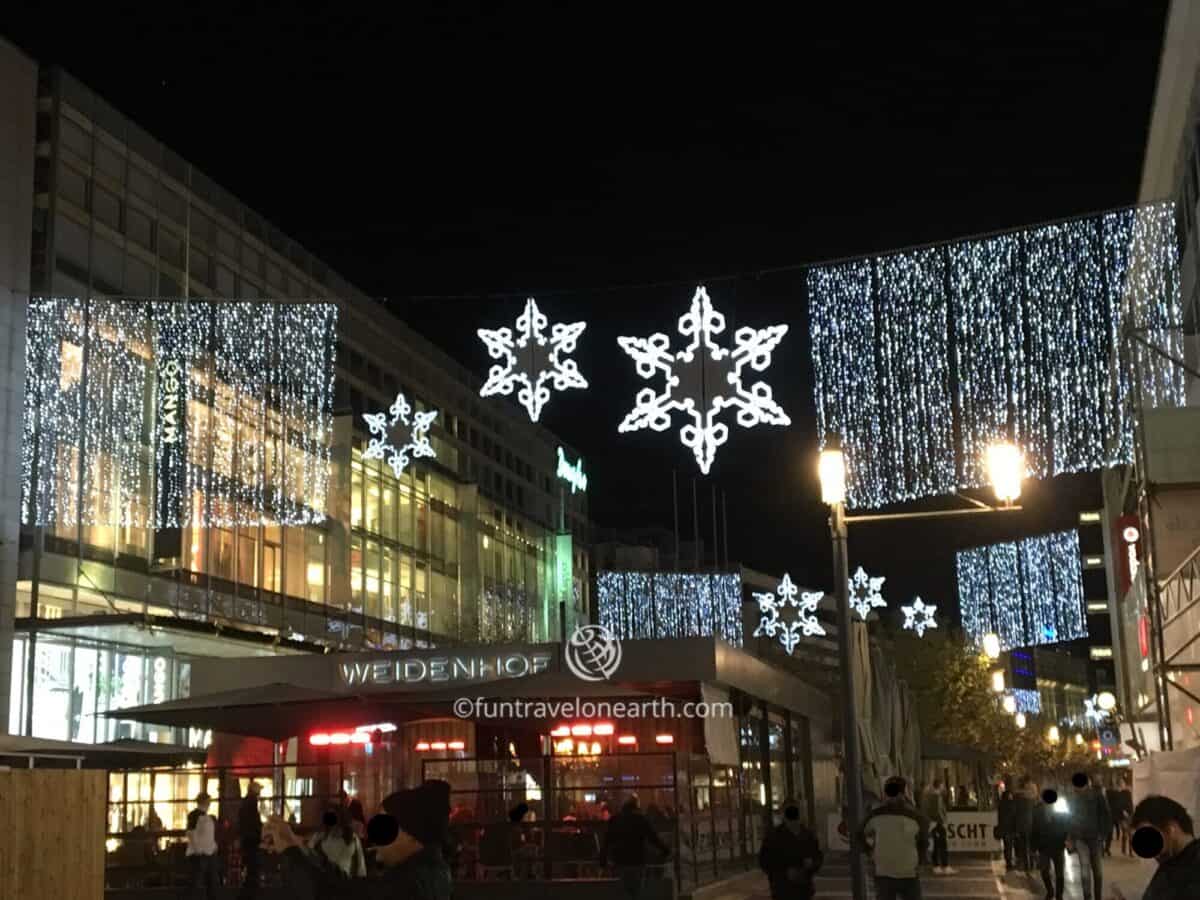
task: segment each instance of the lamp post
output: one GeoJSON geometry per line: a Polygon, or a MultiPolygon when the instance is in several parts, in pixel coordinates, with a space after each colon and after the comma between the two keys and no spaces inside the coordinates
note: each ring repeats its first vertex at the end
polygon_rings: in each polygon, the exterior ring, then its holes
{"type": "MultiPolygon", "coordinates": [[[[849,605],[849,565],[847,553],[847,534],[849,523],[934,518],[1021,510],[1013,503],[1020,496],[1025,467],[1022,452],[1015,446],[1007,443],[993,444],[987,448],[986,464],[996,500],[1002,505],[994,507],[962,494],[956,495],[969,504],[971,508],[905,513],[891,513],[846,516],[846,464],[840,439],[837,435],[826,435],[818,464],[822,502],[829,506],[838,630],[838,643],[842,693],[843,740],[850,839],[850,869],[853,900],[866,900],[866,884],[857,832],[863,823],[862,764],[855,697],[855,668],[850,644],[851,620],[849,605]]],[[[993,658],[999,657],[999,638],[985,641],[985,651],[993,658]]],[[[1023,714],[1019,714],[1019,727],[1023,727],[1023,714]]]]}
{"type": "Polygon", "coordinates": [[[847,526],[845,512],[845,464],[839,440],[829,439],[820,455],[819,472],[823,502],[829,505],[837,615],[839,664],[841,677],[843,750],[848,818],[851,888],[853,900],[866,900],[866,884],[858,835],[864,820],[861,753],[856,705],[854,667],[850,638],[852,623],[849,606],[849,568],[847,552],[847,526]]]}

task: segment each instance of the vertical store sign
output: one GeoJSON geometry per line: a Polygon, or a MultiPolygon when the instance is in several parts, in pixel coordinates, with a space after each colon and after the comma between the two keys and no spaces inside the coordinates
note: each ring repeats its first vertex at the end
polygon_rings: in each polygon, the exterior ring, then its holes
{"type": "Polygon", "coordinates": [[[156,375],[155,406],[155,478],[156,482],[155,537],[155,554],[157,558],[175,557],[181,554],[181,531],[179,527],[185,516],[187,423],[187,304],[182,302],[165,302],[159,306],[156,322],[157,326],[154,360],[156,375]]]}
{"type": "Polygon", "coordinates": [[[1140,529],[1138,517],[1134,515],[1123,515],[1117,519],[1115,529],[1115,542],[1120,559],[1117,565],[1121,584],[1120,594],[1122,598],[1129,591],[1136,576],[1140,563],[1140,529]]]}
{"type": "Polygon", "coordinates": [[[572,535],[568,533],[561,533],[556,536],[555,559],[555,592],[558,600],[563,603],[569,608],[573,605],[573,546],[572,535]]]}

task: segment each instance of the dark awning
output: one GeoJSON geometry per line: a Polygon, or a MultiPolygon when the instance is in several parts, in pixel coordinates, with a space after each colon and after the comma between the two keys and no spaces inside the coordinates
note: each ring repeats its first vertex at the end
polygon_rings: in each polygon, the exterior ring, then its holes
{"type": "Polygon", "coordinates": [[[0,735],[0,759],[11,760],[11,764],[24,765],[30,757],[43,760],[75,761],[82,768],[118,769],[163,765],[178,765],[190,761],[203,761],[207,755],[205,750],[167,744],[129,740],[121,740],[98,744],[91,744],[26,737],[18,735],[0,735]]]}
{"type": "Polygon", "coordinates": [[[191,727],[280,741],[321,728],[349,728],[369,722],[386,720],[389,705],[375,700],[281,683],[275,683],[106,712],[107,717],[182,728],[191,727]]]}

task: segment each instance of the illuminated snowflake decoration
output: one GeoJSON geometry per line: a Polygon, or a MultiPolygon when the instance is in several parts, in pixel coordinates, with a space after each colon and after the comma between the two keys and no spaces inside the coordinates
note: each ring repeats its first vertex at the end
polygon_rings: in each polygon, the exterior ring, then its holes
{"type": "Polygon", "coordinates": [[[550,386],[559,391],[574,388],[587,388],[588,384],[574,360],[562,357],[575,351],[580,336],[587,326],[585,322],[552,324],[548,338],[544,331],[550,320],[541,312],[533,298],[528,298],[524,311],[516,320],[516,332],[506,327],[495,329],[478,329],[478,334],[486,346],[491,358],[502,363],[491,366],[487,380],[480,392],[482,398],[497,394],[508,396],[519,386],[517,397],[534,423],[538,421],[543,408],[550,398],[550,386]]]}
{"type": "Polygon", "coordinates": [[[914,599],[912,606],[901,606],[905,618],[902,628],[915,631],[918,637],[922,637],[927,628],[938,628],[934,617],[937,607],[933,605],[926,605],[919,596],[914,599]]]}
{"type": "Polygon", "coordinates": [[[801,636],[826,635],[825,631],[814,615],[818,605],[824,596],[823,592],[802,592],[794,584],[786,572],[774,593],[754,593],[762,616],[753,636],[778,637],[788,654],[792,653],[801,636]],[[797,616],[790,624],[783,621],[779,613],[788,606],[797,608],[797,616]]]}
{"type": "Polygon", "coordinates": [[[728,425],[714,421],[725,407],[737,408],[737,424],[747,428],[758,424],[789,425],[791,420],[773,398],[771,387],[759,380],[747,387],[743,382],[746,366],[759,373],[770,365],[772,353],[788,330],[788,325],[776,325],[761,329],[745,327],[735,332],[733,350],[716,345],[713,338],[726,330],[725,317],[715,310],[704,286],[697,287],[689,312],[678,320],[678,334],[691,340],[681,351],[671,352],[669,336],[658,332],[648,338],[620,337],[617,342],[635,361],[637,373],[646,380],[661,372],[666,382],[661,394],[648,387],[637,392],[634,407],[618,427],[621,434],[647,428],[660,432],[670,429],[672,411],[681,411],[693,420],[679,429],[682,444],[693,451],[702,473],[708,474],[718,448],[728,440],[728,425]]]}
{"type": "Polygon", "coordinates": [[[1102,709],[1099,706],[1098,696],[1093,695],[1093,697],[1084,699],[1085,710],[1084,717],[1097,726],[1107,718],[1108,714],[1102,709]]]}
{"type": "Polygon", "coordinates": [[[869,577],[861,565],[849,580],[849,604],[865,622],[872,608],[886,607],[886,601],[882,598],[881,589],[886,577],[869,577]]]}
{"type": "Polygon", "coordinates": [[[386,413],[364,413],[362,417],[366,422],[371,434],[367,447],[363,454],[364,459],[385,459],[398,480],[414,458],[424,457],[435,458],[436,454],[429,440],[429,428],[438,415],[438,411],[414,412],[403,393],[398,393],[395,400],[386,413]]]}

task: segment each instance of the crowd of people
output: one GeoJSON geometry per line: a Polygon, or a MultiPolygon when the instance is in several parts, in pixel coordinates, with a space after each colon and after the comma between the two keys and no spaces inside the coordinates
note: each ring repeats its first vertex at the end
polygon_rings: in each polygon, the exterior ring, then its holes
{"type": "MultiPolygon", "coordinates": [[[[395,792],[383,800],[378,813],[366,822],[361,803],[343,792],[338,803],[324,813],[321,827],[305,840],[279,817],[262,820],[254,782],[238,809],[237,841],[244,878],[239,897],[254,898],[260,883],[260,853],[282,853],[289,886],[298,897],[327,898],[449,900],[454,860],[460,850],[451,830],[450,785],[432,780],[414,789],[395,792]]],[[[1036,867],[1049,900],[1064,900],[1066,856],[1078,856],[1082,900],[1105,900],[1120,893],[1104,894],[1104,857],[1114,852],[1156,859],[1159,865],[1141,900],[1200,900],[1200,846],[1191,817],[1181,804],[1162,796],[1148,796],[1135,806],[1128,781],[1105,790],[1081,771],[1063,795],[1028,778],[999,791],[997,837],[1003,841],[1006,868],[1032,877],[1036,867]]],[[[921,900],[920,872],[931,864],[934,875],[951,874],[947,843],[947,793],[937,780],[926,786],[916,801],[906,779],[894,776],[884,784],[884,799],[870,811],[854,838],[871,858],[877,900],[921,900]]],[[[823,857],[817,837],[803,822],[798,803],[786,801],[781,823],[766,834],[757,859],[767,876],[773,900],[810,900],[823,857]]],[[[631,900],[643,895],[649,865],[665,861],[671,853],[633,795],[605,819],[598,863],[609,868],[631,900]]],[[[195,897],[216,897],[219,882],[217,825],[209,810],[210,798],[202,792],[188,817],[187,848],[195,897]]],[[[501,829],[491,829],[485,837],[502,848],[515,878],[530,877],[530,849],[523,823],[530,809],[519,803],[501,829]]]]}
{"type": "MultiPolygon", "coordinates": [[[[241,881],[238,897],[250,900],[259,894],[262,881],[262,853],[280,853],[289,894],[302,898],[373,900],[449,900],[455,863],[462,849],[452,830],[451,788],[445,781],[428,781],[414,789],[395,792],[384,799],[377,814],[366,822],[361,802],[342,791],[338,803],[323,813],[321,827],[305,839],[280,817],[261,818],[259,802],[260,786],[252,780],[237,810],[236,845],[241,881]]],[[[603,841],[595,849],[596,863],[610,870],[632,900],[642,895],[649,866],[664,863],[672,851],[659,836],[655,823],[642,811],[637,796],[628,796],[616,812],[603,815],[603,841]]],[[[211,797],[201,792],[188,816],[186,851],[193,897],[217,897],[221,878],[217,820],[209,812],[211,797]]],[[[504,826],[486,828],[482,837],[490,852],[501,843],[510,878],[532,877],[533,847],[523,826],[531,811],[523,802],[511,810],[504,826]]]]}

